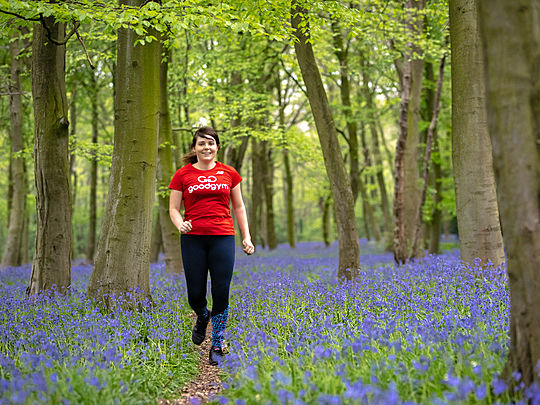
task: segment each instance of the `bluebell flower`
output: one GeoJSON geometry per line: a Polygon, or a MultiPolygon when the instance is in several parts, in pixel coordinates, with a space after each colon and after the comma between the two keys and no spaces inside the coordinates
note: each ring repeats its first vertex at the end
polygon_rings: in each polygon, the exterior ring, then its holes
{"type": "Polygon", "coordinates": [[[499,395],[506,391],[508,387],[505,381],[499,378],[500,379],[496,379],[493,383],[493,391],[495,395],[499,395]]]}

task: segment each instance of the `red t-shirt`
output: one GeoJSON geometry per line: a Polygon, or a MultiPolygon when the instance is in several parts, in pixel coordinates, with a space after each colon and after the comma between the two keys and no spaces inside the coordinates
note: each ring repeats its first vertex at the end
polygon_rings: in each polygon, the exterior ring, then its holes
{"type": "Polygon", "coordinates": [[[230,191],[243,180],[233,167],[217,161],[215,167],[209,170],[201,170],[196,168],[191,164],[186,165],[176,171],[169,185],[170,189],[181,191],[185,209],[184,220],[191,220],[192,230],[187,234],[200,235],[234,235],[234,226],[229,205],[230,191]]]}

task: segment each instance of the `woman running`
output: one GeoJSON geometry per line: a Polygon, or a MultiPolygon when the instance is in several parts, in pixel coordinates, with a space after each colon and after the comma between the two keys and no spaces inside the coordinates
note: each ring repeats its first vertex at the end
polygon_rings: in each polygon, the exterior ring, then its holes
{"type": "Polygon", "coordinates": [[[220,147],[220,142],[216,131],[210,127],[201,127],[194,134],[190,152],[183,159],[185,166],[176,171],[170,183],[170,218],[181,234],[181,248],[189,302],[197,317],[192,333],[192,340],[198,346],[204,341],[208,322],[212,320],[212,343],[209,355],[209,363],[216,366],[223,356],[222,345],[228,315],[229,295],[235,257],[234,225],[229,206],[230,201],[242,235],[242,246],[245,253],[251,255],[255,250],[250,235],[245,208],[240,187],[241,178],[237,171],[232,167],[216,161],[216,155],[220,147]],[[211,312],[207,309],[206,290],[208,270],[210,274],[212,299],[213,303],[211,312]],[[180,213],[182,201],[184,205],[184,219],[180,213]]]}

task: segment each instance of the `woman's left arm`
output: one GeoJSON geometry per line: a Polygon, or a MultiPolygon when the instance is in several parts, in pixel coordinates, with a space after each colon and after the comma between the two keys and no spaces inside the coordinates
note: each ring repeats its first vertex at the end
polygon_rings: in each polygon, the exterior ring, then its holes
{"type": "Polygon", "coordinates": [[[247,218],[247,215],[241,192],[240,183],[231,190],[231,197],[232,207],[240,229],[243,238],[242,245],[244,252],[249,255],[253,254],[255,249],[253,244],[251,240],[247,218]]]}

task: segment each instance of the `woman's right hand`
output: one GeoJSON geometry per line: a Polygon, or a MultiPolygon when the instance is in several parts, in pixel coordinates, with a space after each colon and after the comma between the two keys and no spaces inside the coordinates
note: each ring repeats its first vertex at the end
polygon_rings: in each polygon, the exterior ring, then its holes
{"type": "Polygon", "coordinates": [[[179,231],[183,234],[190,232],[192,229],[192,227],[191,220],[187,220],[182,222],[179,228],[179,231]]]}

